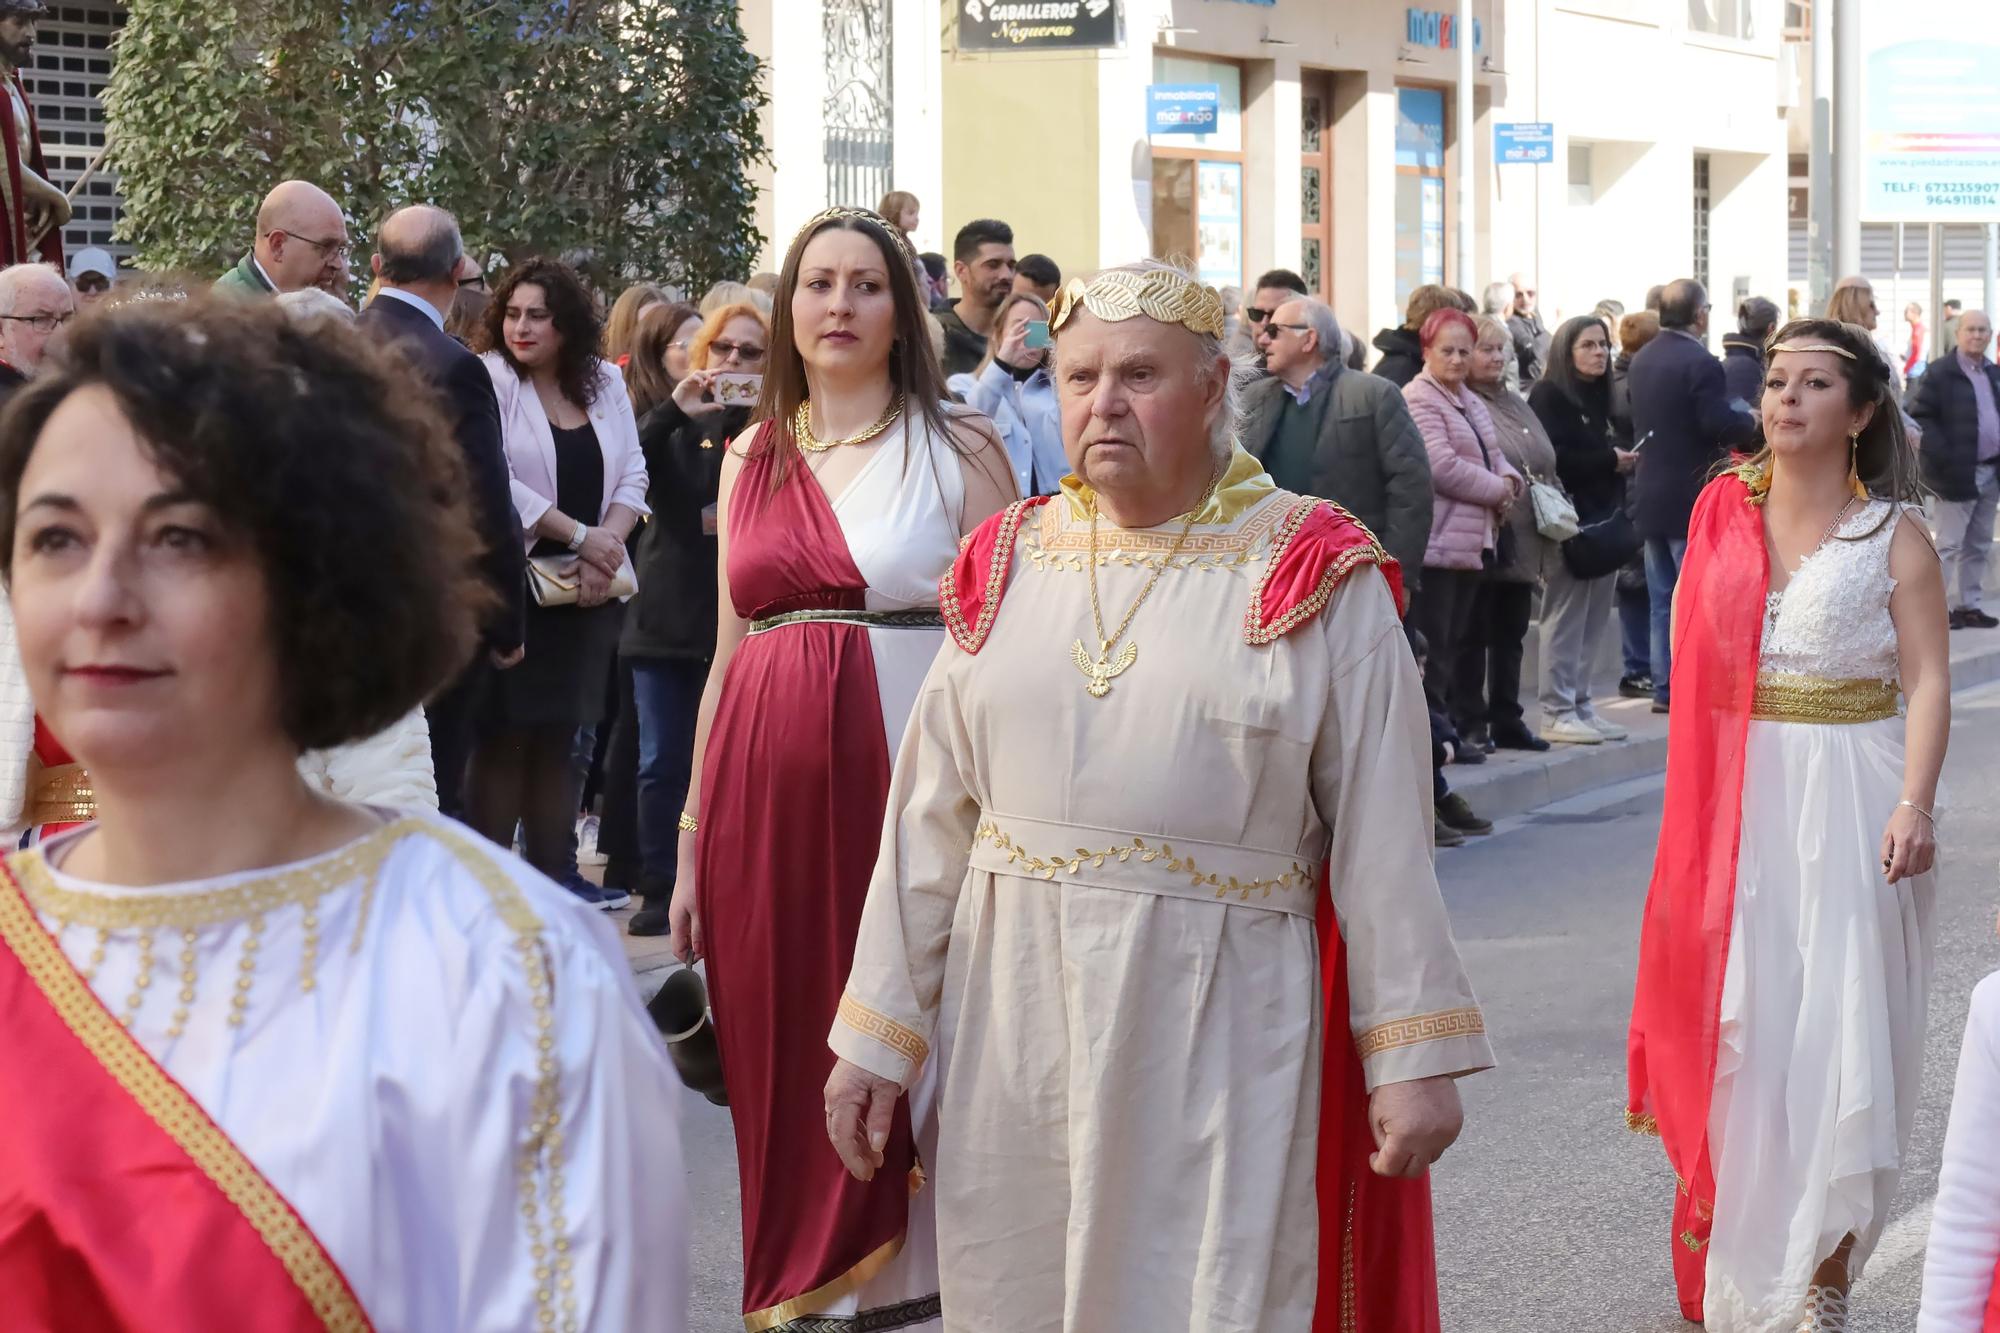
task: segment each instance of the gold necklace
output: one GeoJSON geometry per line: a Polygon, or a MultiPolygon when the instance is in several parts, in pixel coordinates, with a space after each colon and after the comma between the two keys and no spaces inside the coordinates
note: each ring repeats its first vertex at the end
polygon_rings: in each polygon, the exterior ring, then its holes
{"type": "Polygon", "coordinates": [[[1124,636],[1134,618],[1156,584],[1182,548],[1204,503],[1199,501],[1188,513],[1186,522],[1171,548],[1152,573],[1113,634],[1107,637],[1104,633],[1096,572],[1098,551],[1097,532],[1098,511],[1094,502],[1091,509],[1090,546],[1088,573],[1094,629],[1099,643],[1099,652],[1094,662],[1080,638],[1072,642],[1072,660],[1080,672],[1088,678],[1087,692],[1094,698],[1102,698],[1109,692],[1111,680],[1123,674],[1134,662],[1138,651],[1136,642],[1128,643],[1114,662],[1111,658],[1111,651],[1124,636]]]}
{"type": "Polygon", "coordinates": [[[837,447],[858,445],[868,442],[884,432],[902,413],[905,403],[905,395],[898,393],[875,422],[860,432],[840,439],[822,440],[815,436],[810,427],[810,399],[802,400],[794,416],[794,439],[802,451],[809,454],[818,454],[837,447]]]}

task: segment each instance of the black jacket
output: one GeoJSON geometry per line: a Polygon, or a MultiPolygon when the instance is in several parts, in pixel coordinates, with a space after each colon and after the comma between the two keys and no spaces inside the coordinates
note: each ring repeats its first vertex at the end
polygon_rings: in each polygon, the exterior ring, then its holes
{"type": "Polygon", "coordinates": [[[1728,395],[1732,400],[1739,399],[1754,409],[1759,403],[1762,395],[1763,361],[1762,348],[1756,340],[1740,333],[1731,333],[1722,337],[1724,377],[1728,395]]]}
{"type": "Polygon", "coordinates": [[[1580,520],[1587,524],[1609,517],[1624,501],[1624,480],[1617,470],[1616,439],[1608,413],[1588,412],[1560,387],[1544,378],[1532,386],[1527,399],[1555,448],[1557,475],[1576,508],[1580,520]]]}
{"type": "Polygon", "coordinates": [[[1505,321],[1514,344],[1523,394],[1540,378],[1546,362],[1551,336],[1537,311],[1523,314],[1516,311],[1505,321]]]}
{"type": "Polygon", "coordinates": [[[718,608],[718,538],[704,529],[702,510],[717,501],[720,474],[727,444],[747,425],[750,408],[730,408],[699,421],[691,418],[669,399],[640,418],[637,425],[648,470],[648,504],[653,513],[633,544],[638,591],[627,607],[619,652],[627,658],[709,660],[713,656],[718,608]]]}
{"type": "MultiPolygon", "coordinates": [[[[1974,385],[1960,365],[1955,350],[1929,364],[1908,398],[1907,411],[1922,429],[1919,451],[1924,481],[1945,501],[1970,501],[1977,498],[1977,404],[1974,385]]],[[[1983,372],[1992,387],[1996,408],[2000,411],[2000,367],[1983,361],[1983,372]]]]}
{"type": "Polygon", "coordinates": [[[1641,452],[1635,483],[1635,518],[1642,537],[1684,540],[1696,498],[1730,448],[1751,444],[1758,430],[1750,413],[1732,409],[1721,362],[1694,336],[1678,330],[1665,330],[1634,355],[1627,379],[1636,443],[1641,452]]]}
{"type": "Polygon", "coordinates": [[[937,317],[945,332],[945,346],[941,365],[946,376],[976,371],[987,350],[987,338],[967,327],[958,310],[960,300],[955,297],[937,317]]]}
{"type": "Polygon", "coordinates": [[[1372,341],[1374,346],[1384,354],[1370,372],[1400,387],[1407,385],[1423,368],[1421,344],[1417,333],[1402,327],[1381,329],[1372,341]]]}
{"type": "Polygon", "coordinates": [[[418,310],[393,296],[378,295],[358,317],[357,326],[365,333],[401,349],[422,381],[440,396],[466,460],[478,526],[488,548],[483,559],[484,575],[500,601],[484,628],[484,642],[491,650],[506,654],[523,643],[526,592],[524,547],[520,522],[512,500],[510,473],[504,451],[497,402],[490,376],[481,360],[418,310]]]}
{"type": "Polygon", "coordinates": [[[1611,425],[1618,438],[1618,446],[1630,450],[1634,437],[1632,423],[1628,380],[1631,357],[1620,351],[1611,365],[1611,425]]]}

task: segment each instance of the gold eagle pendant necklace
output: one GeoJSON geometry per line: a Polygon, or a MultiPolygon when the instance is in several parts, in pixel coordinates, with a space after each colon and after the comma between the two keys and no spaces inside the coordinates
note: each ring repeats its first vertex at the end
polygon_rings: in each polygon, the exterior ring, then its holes
{"type": "Polygon", "coordinates": [[[1089,579],[1093,625],[1100,648],[1094,660],[1081,639],[1073,640],[1071,654],[1075,666],[1088,680],[1087,691],[1092,698],[1102,698],[1111,690],[1110,682],[1133,666],[1138,650],[1136,642],[1129,642],[1114,660],[1111,652],[1125,636],[1135,616],[1163,574],[1181,550],[1207,497],[1189,512],[1179,536],[1150,576],[1112,635],[1106,636],[1103,626],[1096,571],[1098,560],[1098,511],[1094,500],[1091,507],[1089,579]]]}

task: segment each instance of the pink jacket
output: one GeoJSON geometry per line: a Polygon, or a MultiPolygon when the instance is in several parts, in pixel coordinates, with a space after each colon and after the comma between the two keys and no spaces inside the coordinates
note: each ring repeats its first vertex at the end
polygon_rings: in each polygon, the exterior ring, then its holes
{"type": "Polygon", "coordinates": [[[1483,567],[1482,551],[1494,547],[1500,516],[1513,493],[1508,481],[1519,475],[1506,460],[1485,403],[1467,389],[1448,390],[1424,371],[1402,389],[1408,408],[1424,439],[1431,467],[1435,509],[1424,562],[1425,567],[1477,571],[1483,567]]]}

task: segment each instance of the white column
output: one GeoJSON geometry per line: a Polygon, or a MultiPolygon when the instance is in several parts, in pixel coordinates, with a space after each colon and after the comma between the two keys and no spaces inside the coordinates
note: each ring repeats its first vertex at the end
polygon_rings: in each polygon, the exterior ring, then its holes
{"type": "MultiPolygon", "coordinates": [[[[1105,267],[1127,263],[1151,254],[1151,158],[1145,108],[1147,87],[1152,81],[1152,51],[1146,40],[1154,28],[1144,3],[1133,3],[1127,7],[1127,40],[1125,48],[1100,51],[1097,58],[1098,212],[1098,251],[1089,267],[1105,267]]],[[[1047,150],[1060,153],[1062,135],[1089,133],[1090,126],[1057,127],[1047,150]]]]}
{"type": "Polygon", "coordinates": [[[1984,228],[1984,285],[1983,302],[1990,321],[1994,316],[1994,312],[2000,309],[2000,224],[1988,223],[1984,228]]]}
{"type": "Polygon", "coordinates": [[[1473,253],[1473,241],[1475,221],[1474,186],[1478,154],[1474,129],[1474,72],[1475,24],[1472,0],[1459,0],[1455,32],[1457,60],[1455,155],[1456,161],[1456,239],[1455,284],[1463,290],[1472,290],[1477,282],[1473,253]]]}
{"type": "Polygon", "coordinates": [[[938,0],[892,0],[891,24],[893,168],[891,188],[912,193],[920,200],[920,224],[913,239],[919,250],[944,251],[947,238],[943,196],[942,63],[938,0]]]}
{"type": "Polygon", "coordinates": [[[1260,273],[1276,267],[1298,271],[1302,261],[1300,138],[1302,120],[1300,66],[1297,57],[1285,52],[1272,60],[1250,62],[1245,70],[1243,128],[1244,283],[1246,288],[1260,273]]]}
{"type": "Polygon", "coordinates": [[[824,159],[824,102],[827,95],[823,0],[774,0],[771,33],[771,65],[766,75],[771,101],[772,133],[769,146],[774,168],[770,247],[779,261],[795,230],[827,204],[826,169],[824,159]]]}

